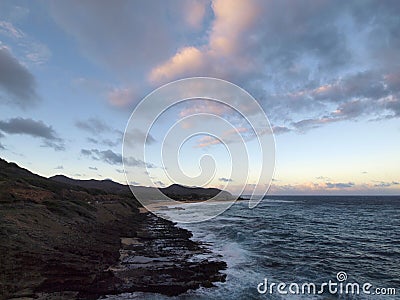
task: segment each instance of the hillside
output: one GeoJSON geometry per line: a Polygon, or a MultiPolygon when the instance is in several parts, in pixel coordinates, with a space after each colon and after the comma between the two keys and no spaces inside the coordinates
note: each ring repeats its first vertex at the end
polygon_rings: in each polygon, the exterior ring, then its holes
{"type": "MultiPolygon", "coordinates": [[[[173,184],[168,187],[157,189],[165,195],[175,200],[184,201],[205,201],[218,195],[217,200],[229,200],[234,197],[228,192],[213,188],[189,187],[177,184],[173,184]]],[[[48,178],[57,182],[82,187],[88,189],[96,189],[118,194],[131,194],[129,187],[115,182],[111,180],[79,180],[70,178],[63,175],[58,175],[48,178]]],[[[135,186],[131,186],[134,192],[148,198],[157,197],[156,188],[152,187],[135,186]]]]}
{"type": "Polygon", "coordinates": [[[0,299],[30,295],[36,290],[50,292],[64,290],[82,291],[100,278],[111,275],[102,271],[119,258],[120,236],[132,234],[137,226],[135,215],[138,215],[137,205],[132,198],[92,191],[72,185],[54,182],[0,159],[0,299]]]}
{"type": "Polygon", "coordinates": [[[224,262],[217,260],[197,260],[192,258],[196,255],[209,255],[210,251],[204,248],[198,243],[190,240],[191,235],[188,231],[175,227],[173,223],[156,217],[150,213],[139,213],[138,204],[130,192],[125,194],[127,187],[116,183],[89,181],[78,186],[73,179],[64,178],[62,183],[36,175],[16,165],[0,158],[0,299],[20,298],[29,299],[96,299],[102,295],[138,291],[155,292],[170,295],[177,295],[189,289],[194,289],[203,286],[212,286],[212,282],[224,280],[225,276],[218,271],[227,267],[224,262]],[[135,256],[141,257],[153,263],[142,264],[140,260],[135,260],[135,256]],[[159,257],[164,257],[165,265],[159,263],[159,257]],[[126,257],[127,261],[120,261],[126,257]]]}
{"type": "Polygon", "coordinates": [[[88,189],[96,189],[105,191],[111,193],[122,194],[131,193],[128,186],[120,184],[111,180],[93,180],[95,179],[87,180],[81,180],[73,179],[63,175],[57,175],[49,178],[50,179],[56,182],[82,187],[88,189]]]}

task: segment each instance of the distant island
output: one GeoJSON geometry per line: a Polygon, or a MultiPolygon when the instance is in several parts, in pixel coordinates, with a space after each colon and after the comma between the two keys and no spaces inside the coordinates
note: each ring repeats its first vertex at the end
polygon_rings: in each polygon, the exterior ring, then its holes
{"type": "MultiPolygon", "coordinates": [[[[76,180],[60,175],[50,178],[40,176],[20,167],[16,164],[0,160],[0,299],[17,298],[68,299],[96,299],[103,295],[137,291],[161,293],[170,296],[201,287],[212,287],[214,282],[225,281],[225,274],[220,272],[226,268],[226,263],[202,244],[191,240],[191,233],[175,226],[172,222],[159,218],[152,214],[138,212],[141,204],[135,199],[127,186],[108,180],[76,180]],[[192,259],[198,254],[204,259],[192,259]]],[[[172,185],[161,190],[167,195],[178,200],[205,200],[221,192],[217,189],[190,188],[178,185],[172,185]]],[[[222,192],[222,197],[233,197],[228,192],[222,192]]],[[[138,187],[150,191],[154,188],[138,187]]]]}

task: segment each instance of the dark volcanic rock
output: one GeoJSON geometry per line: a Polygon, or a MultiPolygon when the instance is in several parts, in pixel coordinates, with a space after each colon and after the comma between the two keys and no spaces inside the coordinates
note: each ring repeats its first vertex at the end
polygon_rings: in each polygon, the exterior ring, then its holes
{"type": "Polygon", "coordinates": [[[151,214],[140,214],[137,203],[132,197],[79,187],[57,182],[35,175],[24,169],[0,159],[0,299],[18,298],[59,299],[95,299],[102,295],[139,291],[157,292],[169,295],[175,295],[200,286],[212,286],[212,282],[225,280],[225,276],[219,272],[227,265],[213,256],[211,252],[199,244],[190,240],[191,233],[175,226],[171,222],[158,218],[151,214]]]}
{"type": "Polygon", "coordinates": [[[119,264],[111,268],[118,279],[114,289],[114,293],[139,291],[146,292],[156,292],[171,296],[180,294],[190,289],[195,289],[201,286],[212,287],[214,282],[224,282],[226,275],[219,272],[226,268],[226,263],[202,245],[191,240],[191,233],[175,226],[170,222],[148,213],[142,215],[138,233],[136,238],[128,238],[122,239],[122,246],[119,264]]]}

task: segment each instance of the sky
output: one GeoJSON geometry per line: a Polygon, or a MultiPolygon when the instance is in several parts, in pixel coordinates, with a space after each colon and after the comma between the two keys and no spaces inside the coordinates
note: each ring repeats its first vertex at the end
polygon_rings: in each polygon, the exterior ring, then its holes
{"type": "MultiPolygon", "coordinates": [[[[0,156],[43,176],[62,174],[79,179],[110,179],[126,184],[122,156],[123,137],[129,118],[142,99],[157,88],[173,81],[190,77],[212,77],[228,81],[246,90],[261,106],[269,120],[275,138],[275,167],[269,194],[400,194],[400,1],[281,1],[247,0],[85,1],[4,1],[0,3],[0,156]]],[[[167,130],[192,113],[212,113],[229,121],[235,119],[234,113],[203,98],[173,106],[155,123],[146,139],[149,153],[145,159],[130,157],[129,184],[140,185],[151,179],[152,185],[162,187],[175,183],[194,185],[182,177],[171,178],[158,155],[163,147],[169,147],[163,140],[167,130]]],[[[201,159],[205,154],[215,157],[215,169],[205,186],[224,188],[228,182],[233,193],[254,184],[257,159],[254,139],[245,136],[245,145],[253,157],[247,181],[232,178],[230,168],[242,162],[230,159],[227,149],[239,141],[228,138],[231,132],[227,130],[220,134],[229,141],[226,146],[206,134],[194,136],[181,144],[179,162],[182,169],[189,177],[201,174],[201,159]]],[[[132,131],[129,138],[140,140],[144,132],[132,131]]],[[[188,124],[180,123],[182,130],[189,128],[188,124]]],[[[219,127],[210,120],[208,127],[219,127]]],[[[242,125],[238,132],[247,132],[242,125]]]]}

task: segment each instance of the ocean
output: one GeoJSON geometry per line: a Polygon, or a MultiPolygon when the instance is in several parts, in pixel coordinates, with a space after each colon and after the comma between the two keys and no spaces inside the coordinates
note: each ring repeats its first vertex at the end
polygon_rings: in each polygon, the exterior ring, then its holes
{"type": "MultiPolygon", "coordinates": [[[[206,243],[228,263],[226,283],[217,283],[215,288],[202,288],[173,298],[160,295],[139,293],[119,295],[114,299],[293,299],[400,299],[400,197],[365,196],[275,196],[265,198],[255,209],[248,209],[248,201],[239,201],[222,214],[206,222],[177,225],[191,231],[194,235],[193,239],[206,243]]],[[[195,204],[187,204],[164,207],[161,213],[171,216],[175,214],[207,214],[214,210],[218,203],[209,203],[205,209],[197,209],[195,204]]]]}

